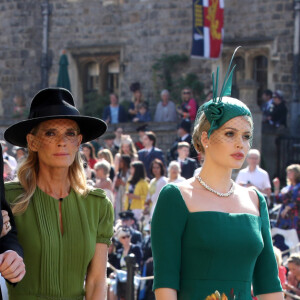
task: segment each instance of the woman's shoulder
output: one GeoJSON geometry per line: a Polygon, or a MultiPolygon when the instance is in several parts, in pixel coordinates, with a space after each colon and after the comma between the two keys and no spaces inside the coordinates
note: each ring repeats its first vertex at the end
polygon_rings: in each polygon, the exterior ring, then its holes
{"type": "Polygon", "coordinates": [[[95,200],[99,201],[104,204],[105,203],[110,202],[108,198],[107,199],[106,194],[104,190],[100,188],[94,188],[90,190],[86,196],[87,199],[90,200],[95,200]]]}
{"type": "Polygon", "coordinates": [[[262,193],[257,190],[256,188],[252,187],[244,187],[237,184],[235,184],[235,194],[242,199],[243,202],[248,201],[246,200],[251,201],[259,213],[261,210],[262,206],[264,206],[266,201],[265,198],[262,193]]]}
{"type": "Polygon", "coordinates": [[[91,190],[90,190],[87,195],[83,197],[84,202],[83,200],[84,205],[89,211],[93,211],[95,212],[99,211],[106,212],[112,210],[112,203],[111,201],[104,190],[99,188],[95,188],[91,190]]]}
{"type": "Polygon", "coordinates": [[[164,183],[167,184],[168,182],[168,177],[164,176],[161,176],[159,179],[159,181],[164,183]]]}
{"type": "Polygon", "coordinates": [[[190,190],[194,188],[193,183],[194,185],[195,179],[196,178],[192,177],[188,179],[182,178],[184,179],[179,182],[175,183],[175,184],[179,190],[190,190]]]}
{"type": "Polygon", "coordinates": [[[145,185],[146,186],[147,185],[148,187],[149,184],[146,179],[141,178],[137,183],[137,185],[145,185]]]}
{"type": "Polygon", "coordinates": [[[165,185],[160,192],[159,198],[166,202],[166,201],[170,201],[173,205],[174,201],[178,201],[178,204],[184,204],[184,202],[181,191],[179,185],[180,183],[169,183],[165,185]]]}
{"type": "Polygon", "coordinates": [[[20,183],[21,182],[13,181],[9,181],[11,182],[6,182],[4,186],[5,186],[5,197],[7,202],[9,203],[13,203],[19,195],[21,195],[24,191],[24,189],[20,183]]]}
{"type": "Polygon", "coordinates": [[[6,182],[5,185],[5,191],[20,191],[24,190],[24,189],[20,183],[21,182],[15,181],[9,181],[11,182],[6,182]]]}

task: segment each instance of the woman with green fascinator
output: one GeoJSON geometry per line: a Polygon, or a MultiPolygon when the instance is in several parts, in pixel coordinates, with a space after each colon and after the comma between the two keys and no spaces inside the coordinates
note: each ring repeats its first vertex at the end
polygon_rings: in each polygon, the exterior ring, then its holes
{"type": "Polygon", "coordinates": [[[200,300],[219,299],[252,300],[251,291],[261,300],[282,300],[283,296],[278,274],[277,266],[273,250],[270,232],[267,206],[264,197],[256,190],[239,186],[231,180],[232,169],[240,169],[251,146],[253,127],[251,112],[242,101],[230,97],[232,76],[234,68],[230,71],[229,67],[219,97],[217,96],[218,70],[215,83],[213,80],[213,99],[199,108],[193,131],[193,143],[196,150],[205,154],[205,160],[199,175],[177,184],[168,184],[161,192],[154,213],[151,225],[152,229],[151,235],[154,263],[154,289],[157,300],[200,300]]]}

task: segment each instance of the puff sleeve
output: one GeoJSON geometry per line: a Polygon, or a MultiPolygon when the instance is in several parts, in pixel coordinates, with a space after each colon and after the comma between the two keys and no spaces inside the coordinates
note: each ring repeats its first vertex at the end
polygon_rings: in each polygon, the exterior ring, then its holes
{"type": "Polygon", "coordinates": [[[100,216],[98,226],[96,242],[99,243],[103,243],[108,245],[109,246],[111,242],[111,238],[113,234],[113,230],[114,214],[112,203],[110,201],[106,196],[102,201],[102,207],[100,211],[100,216]]]}
{"type": "Polygon", "coordinates": [[[261,228],[261,232],[264,244],[263,250],[258,257],[254,268],[253,279],[253,290],[255,295],[270,293],[281,292],[282,290],[280,282],[278,275],[278,268],[273,249],[272,239],[270,229],[270,225],[267,206],[265,199],[262,194],[256,191],[258,195],[260,204],[261,228]]]}
{"type": "Polygon", "coordinates": [[[172,184],[169,184],[164,187],[160,193],[154,212],[151,225],[151,239],[154,264],[154,281],[153,290],[160,288],[171,288],[179,291],[179,289],[181,262],[181,241],[187,219],[188,212],[178,187],[172,184]]]}

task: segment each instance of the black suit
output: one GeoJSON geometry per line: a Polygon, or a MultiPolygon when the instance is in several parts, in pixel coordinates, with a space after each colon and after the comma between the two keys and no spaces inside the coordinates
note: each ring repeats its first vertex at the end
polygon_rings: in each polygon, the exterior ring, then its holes
{"type": "Polygon", "coordinates": [[[142,235],[140,231],[136,230],[131,227],[130,226],[131,239],[131,243],[137,245],[139,245],[139,247],[142,243],[142,235]]]}
{"type": "Polygon", "coordinates": [[[139,150],[138,153],[138,159],[144,163],[145,169],[148,177],[150,178],[154,177],[150,174],[150,166],[152,161],[156,158],[160,159],[163,163],[164,165],[165,163],[163,151],[159,149],[154,147],[153,147],[149,153],[146,149],[139,150]]]}
{"type": "Polygon", "coordinates": [[[193,145],[192,144],[192,136],[189,134],[185,139],[181,139],[181,137],[178,137],[172,145],[168,152],[168,161],[170,162],[173,160],[177,160],[178,156],[177,148],[179,142],[186,142],[190,144],[190,150],[189,157],[192,158],[197,159],[197,155],[198,155],[193,145]]]}
{"type": "MultiPolygon", "coordinates": [[[[2,150],[0,146],[0,188],[1,204],[0,209],[8,211],[8,212],[10,219],[10,223],[12,228],[8,233],[8,234],[1,238],[0,241],[0,253],[2,253],[8,250],[12,250],[17,252],[19,255],[23,257],[23,252],[22,248],[18,242],[17,239],[17,233],[13,216],[10,208],[8,204],[5,199],[4,185],[3,176],[3,169],[2,150]]],[[[2,213],[0,216],[0,231],[2,231],[3,225],[2,213]]]]}
{"type": "MultiPolygon", "coordinates": [[[[23,250],[17,239],[17,231],[15,225],[14,219],[10,208],[8,204],[5,199],[4,183],[3,178],[3,165],[2,152],[2,148],[0,145],[0,192],[1,202],[0,210],[5,210],[8,212],[10,219],[11,229],[5,236],[0,239],[0,253],[4,253],[5,251],[12,250],[16,252],[22,257],[23,257],[23,250]]],[[[0,214],[0,232],[2,232],[3,224],[2,214],[0,214]]],[[[1,289],[0,287],[0,299],[2,300],[2,296],[1,289]]]]}
{"type": "Polygon", "coordinates": [[[197,161],[191,158],[186,158],[182,164],[181,165],[181,176],[187,179],[193,177],[194,172],[198,167],[197,161]]]}
{"type": "MultiPolygon", "coordinates": [[[[134,254],[136,259],[136,262],[140,268],[141,264],[142,258],[142,251],[140,246],[132,244],[130,247],[130,250],[129,250],[127,255],[132,254],[134,254]]],[[[123,253],[124,248],[120,248],[116,250],[116,256],[115,265],[114,265],[117,269],[121,269],[120,261],[123,253]]]]}

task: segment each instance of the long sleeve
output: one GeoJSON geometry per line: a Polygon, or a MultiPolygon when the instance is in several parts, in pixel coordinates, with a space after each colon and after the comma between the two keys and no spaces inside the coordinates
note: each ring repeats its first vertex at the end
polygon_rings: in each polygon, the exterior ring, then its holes
{"type": "MultiPolygon", "coordinates": [[[[9,206],[5,198],[5,194],[3,176],[3,170],[2,149],[0,145],[0,191],[1,203],[0,210],[5,210],[8,212],[12,229],[5,236],[0,239],[0,253],[2,253],[8,250],[12,250],[17,252],[22,258],[23,256],[23,250],[17,239],[17,232],[13,215],[9,206]]],[[[0,232],[2,231],[3,223],[2,214],[0,217],[0,232]]]]}
{"type": "Polygon", "coordinates": [[[269,293],[273,293],[282,291],[280,281],[278,275],[278,268],[275,257],[273,249],[272,239],[270,231],[270,226],[268,212],[266,203],[265,199],[261,193],[257,192],[260,202],[261,229],[262,239],[263,237],[264,246],[262,251],[258,257],[255,266],[253,276],[253,286],[254,294],[257,295],[269,293]]]}
{"type": "Polygon", "coordinates": [[[181,252],[181,241],[187,218],[188,212],[180,193],[178,189],[175,185],[169,184],[162,189],[155,209],[151,225],[151,239],[154,263],[154,282],[153,289],[162,288],[170,288],[179,290],[180,286],[181,252]]]}

